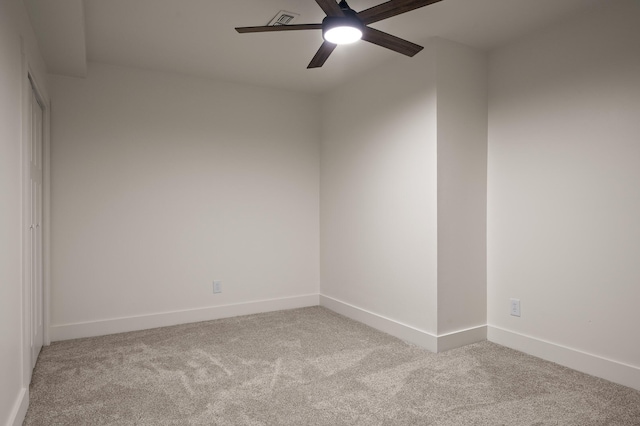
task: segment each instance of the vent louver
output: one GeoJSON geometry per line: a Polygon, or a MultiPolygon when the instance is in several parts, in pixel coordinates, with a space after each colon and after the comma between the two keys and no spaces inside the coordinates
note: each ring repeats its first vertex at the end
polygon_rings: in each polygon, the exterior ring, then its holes
{"type": "Polygon", "coordinates": [[[296,18],[300,16],[299,14],[286,11],[280,11],[270,22],[267,26],[273,26],[288,25],[293,23],[296,18]]]}

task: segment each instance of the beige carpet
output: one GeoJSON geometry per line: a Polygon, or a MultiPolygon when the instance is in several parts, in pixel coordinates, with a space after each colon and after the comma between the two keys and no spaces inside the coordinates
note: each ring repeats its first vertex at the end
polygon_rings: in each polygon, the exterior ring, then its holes
{"type": "Polygon", "coordinates": [[[476,344],[439,354],[433,354],[319,307],[314,307],[92,338],[60,342],[44,348],[35,369],[31,391],[31,402],[25,425],[416,425],[640,425],[640,392],[561,367],[488,342],[476,344]]]}

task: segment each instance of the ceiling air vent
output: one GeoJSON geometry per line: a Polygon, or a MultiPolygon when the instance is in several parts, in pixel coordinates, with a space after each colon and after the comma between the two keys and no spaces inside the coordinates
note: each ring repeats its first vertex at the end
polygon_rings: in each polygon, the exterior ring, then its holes
{"type": "Polygon", "coordinates": [[[287,25],[292,24],[295,19],[300,16],[299,14],[286,11],[280,11],[270,22],[267,26],[274,26],[287,25]]]}

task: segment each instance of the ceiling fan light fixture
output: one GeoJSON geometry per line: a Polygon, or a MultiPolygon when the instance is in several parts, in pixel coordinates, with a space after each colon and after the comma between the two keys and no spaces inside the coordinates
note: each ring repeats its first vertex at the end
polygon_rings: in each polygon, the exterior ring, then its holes
{"type": "Polygon", "coordinates": [[[362,38],[364,26],[360,20],[354,17],[345,16],[347,17],[326,17],[323,22],[323,37],[327,42],[335,44],[348,44],[356,42],[362,38]]]}

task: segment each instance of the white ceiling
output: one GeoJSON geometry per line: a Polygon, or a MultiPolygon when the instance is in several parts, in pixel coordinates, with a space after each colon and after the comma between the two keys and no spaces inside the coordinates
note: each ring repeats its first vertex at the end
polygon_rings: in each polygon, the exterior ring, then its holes
{"type": "Polygon", "coordinates": [[[83,0],[26,0],[27,9],[35,32],[43,58],[49,71],[58,74],[80,77],[86,76],[87,69],[85,35],[85,22],[83,10],[83,0]]]}
{"type": "MultiPolygon", "coordinates": [[[[50,73],[85,76],[87,61],[171,72],[316,93],[321,93],[391,59],[411,61],[410,58],[365,42],[338,47],[322,68],[307,70],[307,65],[322,42],[321,30],[238,35],[235,26],[266,25],[281,9],[301,14],[296,23],[320,23],[325,15],[313,0],[25,0],[50,73]]],[[[606,0],[442,0],[444,1],[371,25],[381,30],[423,45],[430,37],[438,36],[488,51],[606,0]]],[[[383,0],[350,0],[349,5],[357,11],[379,4],[383,0]]]]}

